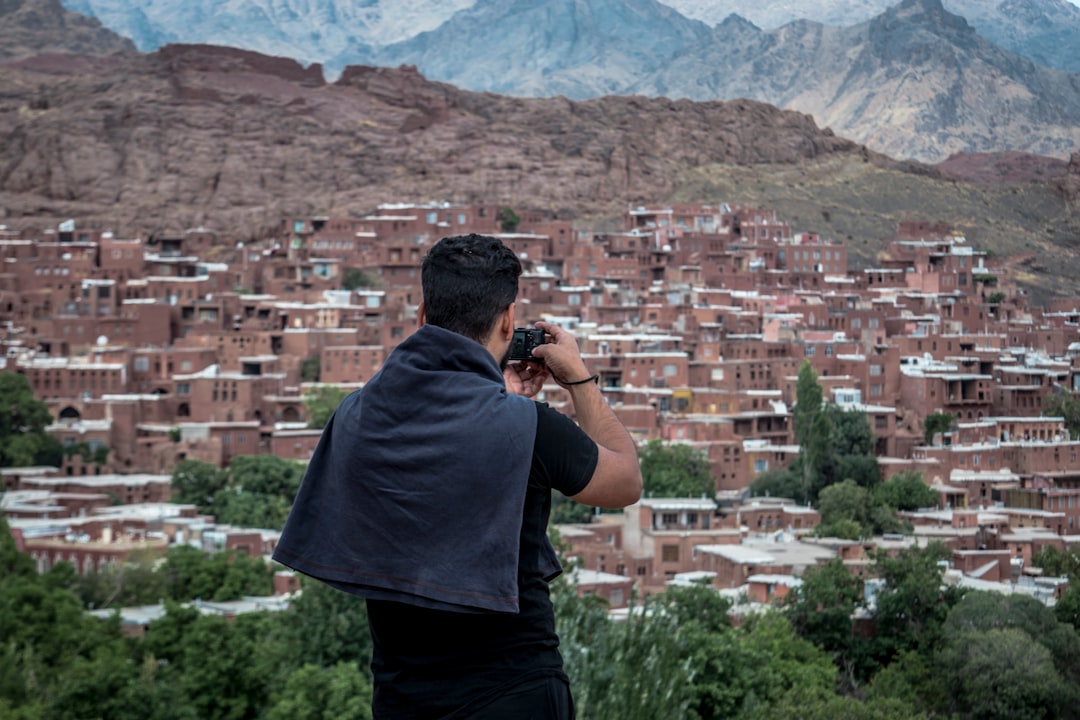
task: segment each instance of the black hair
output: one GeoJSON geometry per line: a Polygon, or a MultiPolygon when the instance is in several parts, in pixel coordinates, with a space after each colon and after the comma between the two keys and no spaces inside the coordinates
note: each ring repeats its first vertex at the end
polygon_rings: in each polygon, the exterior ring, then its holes
{"type": "Polygon", "coordinates": [[[426,255],[422,264],[422,288],[425,307],[426,322],[460,334],[482,343],[486,341],[500,315],[516,298],[518,291],[518,279],[522,271],[521,263],[511,250],[495,237],[474,234],[446,237],[437,242],[426,255]]]}

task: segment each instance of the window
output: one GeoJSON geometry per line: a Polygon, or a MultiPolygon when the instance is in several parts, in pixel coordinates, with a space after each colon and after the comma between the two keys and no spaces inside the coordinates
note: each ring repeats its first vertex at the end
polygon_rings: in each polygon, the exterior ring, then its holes
{"type": "Polygon", "coordinates": [[[871,364],[869,370],[870,376],[878,376],[882,375],[883,371],[883,366],[879,365],[871,364]]]}
{"type": "Polygon", "coordinates": [[[190,383],[177,383],[177,395],[190,395],[190,383]]]}
{"type": "Polygon", "coordinates": [[[675,513],[663,513],[662,518],[662,522],[665,526],[676,525],[678,522],[678,515],[675,513]]]}
{"type": "Polygon", "coordinates": [[[754,473],[758,474],[766,472],[768,469],[768,459],[755,459],[753,465],[754,473]]]}
{"type": "Polygon", "coordinates": [[[662,562],[679,562],[679,545],[664,545],[662,548],[662,562]]]}

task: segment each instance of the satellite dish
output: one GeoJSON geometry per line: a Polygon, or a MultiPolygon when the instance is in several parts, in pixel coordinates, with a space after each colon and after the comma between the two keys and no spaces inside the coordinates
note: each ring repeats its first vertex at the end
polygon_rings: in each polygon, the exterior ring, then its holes
{"type": "Polygon", "coordinates": [[[97,346],[102,347],[106,346],[108,343],[108,339],[106,335],[102,335],[97,338],[96,342],[97,346]]]}

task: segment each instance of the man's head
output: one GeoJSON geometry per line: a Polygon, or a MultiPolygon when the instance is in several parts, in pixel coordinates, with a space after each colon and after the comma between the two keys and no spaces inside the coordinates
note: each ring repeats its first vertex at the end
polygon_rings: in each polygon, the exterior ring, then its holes
{"type": "Polygon", "coordinates": [[[484,344],[502,314],[515,301],[518,291],[518,279],[522,271],[521,263],[511,250],[494,237],[472,234],[444,238],[433,246],[424,259],[422,266],[422,282],[425,322],[460,334],[484,344]]]}

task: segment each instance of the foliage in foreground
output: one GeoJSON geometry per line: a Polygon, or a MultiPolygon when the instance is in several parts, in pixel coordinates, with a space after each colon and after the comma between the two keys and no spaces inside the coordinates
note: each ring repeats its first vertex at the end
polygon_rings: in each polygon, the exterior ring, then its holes
{"type": "MultiPolygon", "coordinates": [[[[786,716],[817,720],[914,720],[918,718],[1072,720],[1080,706],[1080,642],[1070,613],[1057,613],[1032,598],[971,591],[965,593],[942,583],[941,546],[873,556],[871,573],[882,579],[874,594],[838,560],[807,571],[803,584],[779,606],[745,614],[733,625],[730,600],[703,586],[676,587],[636,602],[624,619],[612,621],[601,599],[578,596],[565,579],[556,581],[553,591],[562,648],[582,720],[763,720],[786,716]],[[876,614],[869,632],[854,612],[872,596],[876,614]]],[[[143,638],[125,638],[117,615],[103,622],[84,612],[88,588],[113,587],[99,579],[79,579],[65,563],[39,577],[30,559],[16,551],[5,521],[0,518],[0,717],[27,720],[106,718],[122,720],[370,719],[370,648],[364,603],[312,580],[288,611],[245,614],[230,622],[171,599],[143,638]]],[[[182,596],[208,592],[204,583],[238,587],[266,576],[267,568],[240,567],[230,579],[221,557],[186,548],[172,551],[162,563],[132,570],[119,597],[139,597],[142,584],[182,596]]],[[[1058,605],[1080,606],[1080,589],[1073,588],[1058,605]]]]}

